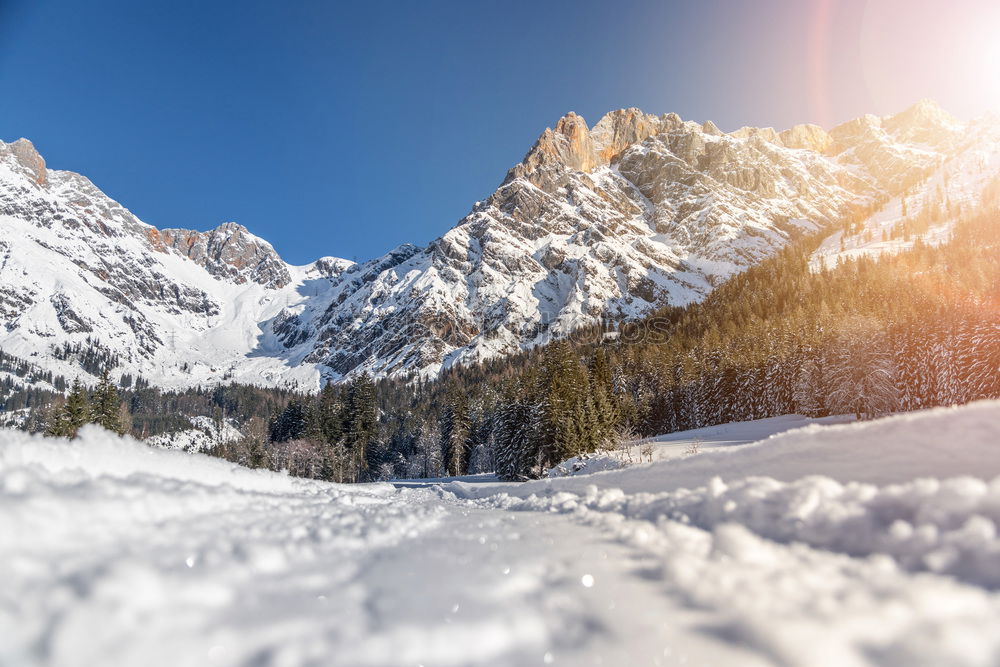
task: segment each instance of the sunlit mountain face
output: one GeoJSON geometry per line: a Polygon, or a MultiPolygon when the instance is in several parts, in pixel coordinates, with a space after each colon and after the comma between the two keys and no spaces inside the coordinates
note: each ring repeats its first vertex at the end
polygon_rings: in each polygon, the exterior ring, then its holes
{"type": "Polygon", "coordinates": [[[883,237],[899,220],[935,206],[945,211],[926,241],[945,239],[949,225],[977,201],[998,170],[996,117],[963,123],[929,100],[890,116],[866,115],[826,130],[808,123],[785,129],[747,127],[725,134],[712,122],[685,121],[675,114],[651,115],[636,109],[613,111],[592,124],[572,112],[545,131],[489,198],[479,203],[453,229],[423,248],[406,243],[381,257],[360,264],[328,256],[303,267],[286,264],[268,242],[229,222],[210,232],[156,228],[145,224],[78,174],[50,169],[27,140],[3,145],[0,179],[6,258],[0,292],[9,320],[0,340],[8,353],[40,363],[64,376],[95,372],[92,355],[110,359],[118,370],[162,386],[185,387],[231,380],[311,388],[365,372],[377,377],[434,376],[446,368],[498,358],[562,338],[579,329],[633,321],[658,308],[701,302],[719,283],[756,264],[806,233],[829,237],[820,250],[827,264],[892,246],[883,237]],[[846,219],[859,226],[852,241],[838,228],[846,219]]]}

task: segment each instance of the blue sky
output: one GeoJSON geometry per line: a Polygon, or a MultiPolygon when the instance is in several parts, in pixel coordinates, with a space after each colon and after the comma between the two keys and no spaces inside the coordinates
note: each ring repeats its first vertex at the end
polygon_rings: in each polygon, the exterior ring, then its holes
{"type": "Polygon", "coordinates": [[[476,200],[488,196],[544,128],[572,109],[593,123],[609,109],[636,106],[653,113],[675,112],[694,120],[712,119],[726,131],[747,124],[783,127],[799,122],[837,122],[873,109],[860,83],[858,35],[864,1],[844,0],[830,8],[828,87],[831,107],[819,111],[807,96],[814,15],[828,0],[741,0],[690,2],[402,2],[108,1],[0,0],[0,139],[29,137],[52,167],[80,171],[146,221],[157,226],[207,229],[232,219],[271,241],[288,262],[305,263],[325,254],[367,260],[405,241],[423,245],[455,224],[476,200]]]}

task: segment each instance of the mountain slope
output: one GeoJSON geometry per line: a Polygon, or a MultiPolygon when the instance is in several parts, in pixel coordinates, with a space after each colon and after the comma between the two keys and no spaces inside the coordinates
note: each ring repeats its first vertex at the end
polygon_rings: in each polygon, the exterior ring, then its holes
{"type": "Polygon", "coordinates": [[[288,344],[312,347],[306,358],[343,374],[361,368],[383,375],[412,370],[435,371],[454,363],[504,354],[604,319],[634,318],[655,307],[698,301],[722,280],[773,253],[798,231],[818,229],[873,208],[903,187],[925,178],[960,142],[965,127],[926,102],[887,120],[868,117],[825,132],[814,126],[800,126],[779,134],[770,129],[746,128],[725,136],[711,123],[684,122],[674,114],[657,117],[632,109],[609,113],[590,130],[582,118],[571,113],[544,132],[522,162],[514,167],[498,190],[445,235],[422,250],[409,246],[339,277],[334,301],[318,316],[286,323],[288,344]]]}
{"type": "Polygon", "coordinates": [[[80,371],[87,347],[116,364],[116,372],[140,374],[160,386],[189,386],[229,380],[314,387],[321,376],[336,379],[364,370],[377,375],[432,374],[451,365],[513,352],[603,320],[632,319],[663,305],[681,305],[704,298],[719,282],[772,254],[800,232],[830,228],[836,220],[861,220],[885,202],[941,178],[942,169],[975,190],[996,170],[997,142],[982,145],[979,139],[1000,127],[995,118],[964,125],[926,101],[890,118],[866,116],[829,131],[804,124],[779,133],[769,128],[745,128],[725,135],[712,123],[685,122],[674,114],[652,116],[633,108],[609,113],[592,128],[572,112],[543,134],[495,192],[448,232],[424,248],[404,244],[383,256],[358,265],[330,257],[300,268],[284,263],[269,244],[230,222],[207,233],[147,226],[77,173],[50,170],[28,141],[0,144],[0,330],[0,348],[72,378],[80,371]]]}
{"type": "Polygon", "coordinates": [[[78,375],[83,348],[96,348],[113,360],[118,372],[140,373],[161,386],[186,386],[229,379],[276,384],[287,381],[314,386],[316,371],[287,358],[283,347],[257,325],[306,297],[301,293],[307,284],[328,284],[328,278],[351,264],[343,260],[327,259],[305,267],[291,267],[281,260],[269,244],[230,222],[210,231],[158,230],[142,222],[77,173],[49,170],[27,140],[10,144],[0,144],[0,313],[5,327],[0,333],[0,348],[70,377],[78,375]]]}

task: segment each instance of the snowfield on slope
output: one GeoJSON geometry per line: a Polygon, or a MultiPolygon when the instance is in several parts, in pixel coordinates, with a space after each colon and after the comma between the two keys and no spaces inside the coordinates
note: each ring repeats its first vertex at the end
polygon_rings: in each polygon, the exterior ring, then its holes
{"type": "Polygon", "coordinates": [[[616,471],[518,484],[445,482],[420,488],[396,488],[388,484],[342,486],[243,469],[207,456],[153,448],[88,426],[74,442],[0,431],[0,553],[6,575],[0,597],[0,665],[610,665],[637,664],[840,665],[996,665],[1000,655],[1000,402],[984,402],[856,424],[808,426],[753,443],[616,471]]]}
{"type": "Polygon", "coordinates": [[[838,415],[819,418],[811,418],[795,414],[741,422],[735,422],[677,432],[636,440],[620,448],[608,451],[604,450],[568,459],[548,471],[547,477],[558,477],[584,475],[627,467],[632,465],[680,458],[708,450],[748,444],[771,437],[783,432],[812,425],[831,425],[853,421],[854,417],[849,415],[838,415]]]}

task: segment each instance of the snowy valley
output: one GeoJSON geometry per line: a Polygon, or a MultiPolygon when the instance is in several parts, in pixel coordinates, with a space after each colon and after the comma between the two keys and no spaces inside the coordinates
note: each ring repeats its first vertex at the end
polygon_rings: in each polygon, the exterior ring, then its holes
{"type": "Polygon", "coordinates": [[[544,1],[322,2],[0,0],[0,553],[0,667],[1000,667],[1000,2],[993,0],[544,1]]]}

